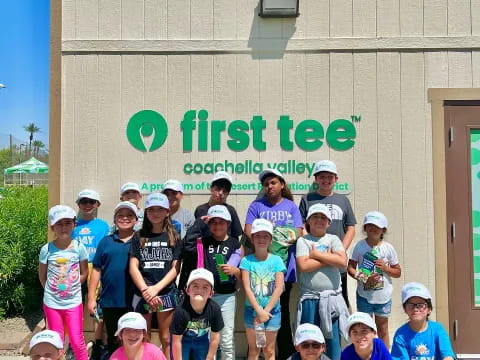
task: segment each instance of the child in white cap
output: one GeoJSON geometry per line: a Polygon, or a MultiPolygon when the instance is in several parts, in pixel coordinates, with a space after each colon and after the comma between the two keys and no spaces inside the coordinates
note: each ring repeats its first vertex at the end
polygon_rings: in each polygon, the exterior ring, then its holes
{"type": "Polygon", "coordinates": [[[173,311],[178,302],[177,289],[175,281],[180,269],[180,261],[181,247],[179,236],[173,225],[169,215],[169,203],[167,197],[160,193],[153,193],[148,195],[145,204],[145,215],[142,228],[132,241],[129,264],[130,274],[136,287],[132,304],[134,311],[144,314],[148,324],[151,324],[152,314],[156,314],[158,325],[159,336],[165,356],[169,359],[170,345],[170,339],[169,326],[173,316],[173,311]]]}
{"type": "Polygon", "coordinates": [[[384,236],[387,231],[388,225],[387,218],[381,212],[375,211],[370,211],[365,215],[363,228],[367,238],[358,242],[353,249],[352,255],[349,261],[348,270],[349,275],[357,280],[357,310],[374,316],[378,332],[378,336],[384,343],[388,349],[390,346],[388,324],[388,318],[391,312],[393,287],[391,278],[399,278],[401,275],[401,269],[396,251],[392,245],[384,240],[384,236]]]}
{"type": "Polygon", "coordinates": [[[256,336],[256,328],[260,327],[266,333],[266,341],[263,351],[266,360],[275,360],[275,344],[277,333],[281,324],[280,297],[284,288],[284,274],[286,267],[280,256],[269,253],[268,249],[272,242],[273,226],[271,222],[265,219],[257,219],[252,222],[251,236],[254,247],[254,253],[244,257],[240,264],[242,283],[245,290],[246,301],[244,315],[244,321],[249,348],[248,353],[248,359],[258,359],[261,349],[257,347],[256,336]]]}
{"type": "Polygon", "coordinates": [[[448,335],[444,328],[440,323],[429,320],[429,316],[433,308],[432,303],[432,299],[429,291],[422,283],[412,282],[406,284],[402,289],[402,302],[404,310],[409,318],[408,322],[399,328],[396,332],[394,336],[391,353],[394,360],[412,359],[425,360],[435,359],[436,360],[452,360],[456,358],[448,335]]]}
{"type": "Polygon", "coordinates": [[[324,337],[319,327],[312,324],[306,323],[298,326],[295,333],[295,342],[294,342],[297,352],[292,355],[288,360],[331,360],[324,353],[326,348],[324,337]]]}
{"type": "Polygon", "coordinates": [[[35,334],[31,339],[29,345],[29,354],[31,359],[34,360],[46,359],[53,360],[58,360],[62,358],[64,352],[63,349],[63,342],[60,336],[57,332],[50,330],[45,330],[35,334]]]}
{"type": "Polygon", "coordinates": [[[136,206],[138,219],[137,223],[135,226],[134,230],[139,230],[142,226],[144,215],[144,210],[140,206],[140,202],[142,198],[141,190],[138,184],[134,182],[127,182],[121,186],[120,193],[120,201],[127,201],[131,202],[136,206]]]}
{"type": "Polygon", "coordinates": [[[175,179],[171,179],[166,181],[163,185],[162,193],[166,195],[169,201],[170,209],[170,214],[172,221],[176,221],[180,226],[180,237],[183,239],[187,232],[193,225],[195,221],[195,217],[191,211],[180,206],[183,198],[183,193],[184,191],[182,183],[175,179]]]}
{"type": "Polygon", "coordinates": [[[134,227],[137,222],[137,209],[135,205],[128,201],[122,201],[115,206],[114,213],[114,222],[116,229],[114,233],[104,238],[98,246],[93,262],[93,269],[90,276],[88,298],[88,311],[93,315],[98,312],[99,305],[102,309],[104,322],[107,330],[108,352],[110,355],[117,349],[119,345],[114,334],[117,328],[117,324],[120,317],[128,311],[132,301],[128,301],[129,295],[133,290],[130,285],[131,281],[127,279],[129,260],[129,253],[134,233],[134,227]],[[97,303],[97,289],[101,279],[102,286],[100,295],[97,303]]]}
{"type": "Polygon", "coordinates": [[[147,341],[147,324],[145,319],[141,314],[133,312],[129,312],[120,317],[117,330],[115,334],[119,339],[122,345],[111,355],[110,360],[166,360],[165,356],[159,348],[147,341]]]}
{"type": "Polygon", "coordinates": [[[316,203],[309,208],[305,228],[308,233],[297,240],[296,249],[297,270],[299,271],[300,295],[297,312],[297,320],[301,323],[311,323],[320,327],[326,339],[326,353],[332,360],[338,360],[341,354],[340,335],[343,331],[348,315],[348,310],[342,294],[340,268],[344,268],[347,263],[347,255],[340,239],[335,235],[326,232],[330,225],[332,218],[329,208],[325,204],[316,203]]]}
{"type": "Polygon", "coordinates": [[[88,270],[88,254],[84,245],[77,241],[72,239],[72,233],[75,226],[76,213],[72,208],[62,205],[56,205],[49,210],[49,224],[54,233],[54,240],[44,245],[40,250],[39,263],[39,280],[44,288],[43,307],[48,328],[57,332],[63,340],[65,323],[68,330],[70,344],[77,360],[88,360],[88,355],[83,334],[83,309],[81,289],[81,283],[87,280],[88,270]]]}
{"type": "Polygon", "coordinates": [[[388,350],[382,341],[376,337],[377,331],[376,325],[373,319],[369,314],[361,312],[356,312],[349,316],[345,330],[348,335],[351,344],[344,349],[341,355],[341,360],[362,360],[366,359],[373,360],[390,360],[392,359],[388,350]]]}
{"type": "Polygon", "coordinates": [[[206,269],[202,268],[198,268],[191,272],[187,283],[186,296],[181,304],[175,311],[173,320],[170,326],[170,331],[172,335],[172,352],[174,360],[213,360],[215,356],[220,340],[220,332],[224,326],[220,307],[216,302],[212,301],[214,282],[214,275],[206,269]]]}
{"type": "Polygon", "coordinates": [[[214,292],[213,299],[221,308],[224,325],[220,338],[221,359],[226,360],[235,359],[234,336],[236,305],[236,280],[240,278],[240,270],[237,265],[229,264],[231,258],[241,247],[238,238],[228,235],[228,229],[232,220],[231,215],[227,208],[223,205],[214,205],[208,209],[206,220],[209,229],[210,235],[201,237],[199,242],[195,247],[187,246],[184,247],[184,256],[185,260],[182,271],[185,275],[191,271],[192,267],[203,266],[213,274],[214,278],[214,292]]]}
{"type": "MultiPolygon", "coordinates": [[[[110,231],[109,226],[106,221],[97,217],[97,211],[101,204],[99,195],[96,191],[89,189],[79,191],[76,202],[79,209],[76,225],[72,235],[73,239],[78,241],[85,246],[89,255],[89,275],[86,282],[82,284],[82,300],[87,303],[88,284],[90,280],[90,276],[92,269],[92,263],[99,243],[110,231]]],[[[103,343],[103,318],[100,306],[98,309],[99,321],[92,320],[95,331],[95,342],[93,346],[91,360],[100,360],[101,354],[104,350],[103,343]]]]}

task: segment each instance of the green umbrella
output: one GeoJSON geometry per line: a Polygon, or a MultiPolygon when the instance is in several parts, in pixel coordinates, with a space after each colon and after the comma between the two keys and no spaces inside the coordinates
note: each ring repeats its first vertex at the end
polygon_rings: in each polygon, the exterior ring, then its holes
{"type": "Polygon", "coordinates": [[[4,169],[4,175],[17,174],[23,174],[21,173],[30,174],[39,174],[48,173],[48,165],[40,161],[33,157],[30,158],[30,159],[24,162],[9,168],[4,169]]]}

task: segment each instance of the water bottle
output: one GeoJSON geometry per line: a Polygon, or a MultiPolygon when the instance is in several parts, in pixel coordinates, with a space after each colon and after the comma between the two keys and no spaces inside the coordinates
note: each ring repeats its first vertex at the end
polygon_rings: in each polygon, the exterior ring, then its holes
{"type": "Polygon", "coordinates": [[[260,323],[255,325],[256,345],[257,348],[262,348],[266,346],[266,337],[265,328],[263,323],[260,323]]]}
{"type": "Polygon", "coordinates": [[[286,226],[294,227],[294,223],[293,218],[291,214],[287,214],[286,226]]]}

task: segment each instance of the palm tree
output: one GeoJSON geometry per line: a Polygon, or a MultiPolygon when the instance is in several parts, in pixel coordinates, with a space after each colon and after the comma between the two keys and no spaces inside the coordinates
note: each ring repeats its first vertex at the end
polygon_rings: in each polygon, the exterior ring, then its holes
{"type": "Polygon", "coordinates": [[[25,125],[23,126],[24,130],[29,133],[30,133],[29,140],[29,151],[31,157],[32,150],[31,152],[32,148],[33,135],[38,132],[40,132],[40,128],[35,125],[34,123],[29,123],[31,124],[25,125]]]}
{"type": "Polygon", "coordinates": [[[35,140],[32,142],[33,148],[33,154],[38,157],[39,153],[40,150],[44,148],[45,148],[45,144],[41,141],[39,140],[35,140]]]}

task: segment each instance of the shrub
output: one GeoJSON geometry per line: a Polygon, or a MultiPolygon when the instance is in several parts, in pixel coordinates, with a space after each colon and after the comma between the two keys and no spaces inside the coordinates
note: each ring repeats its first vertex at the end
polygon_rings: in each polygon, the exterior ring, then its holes
{"type": "Polygon", "coordinates": [[[4,197],[0,200],[0,317],[22,314],[26,311],[40,308],[42,301],[42,288],[38,279],[38,257],[40,248],[47,240],[48,193],[46,187],[34,187],[19,186],[3,189],[0,194],[4,197]]]}

